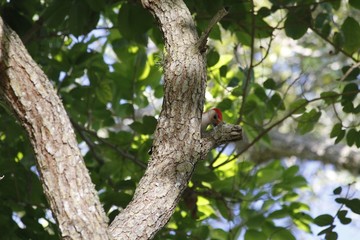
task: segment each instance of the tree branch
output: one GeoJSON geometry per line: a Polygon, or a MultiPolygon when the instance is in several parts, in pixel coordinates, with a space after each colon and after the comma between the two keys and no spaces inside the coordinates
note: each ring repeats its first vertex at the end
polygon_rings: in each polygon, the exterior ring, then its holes
{"type": "Polygon", "coordinates": [[[249,158],[256,163],[262,163],[274,159],[279,159],[294,156],[303,160],[316,160],[326,164],[331,164],[340,169],[345,169],[356,175],[358,175],[360,171],[360,156],[359,151],[355,150],[355,149],[343,144],[338,144],[334,145],[332,141],[326,141],[325,139],[317,138],[314,136],[303,136],[288,134],[284,134],[277,131],[274,131],[269,133],[271,140],[271,148],[262,147],[256,148],[256,151],[249,151],[249,158]]]}
{"type": "Polygon", "coordinates": [[[216,14],[211,20],[209,24],[205,30],[202,34],[198,41],[196,45],[200,51],[201,52],[205,52],[206,50],[207,39],[212,29],[222,18],[228,14],[228,10],[227,8],[223,8],[216,13],[216,14]]]}
{"type": "Polygon", "coordinates": [[[359,62],[359,60],[352,56],[354,55],[350,54],[344,50],[340,48],[339,48],[330,40],[319,31],[315,28],[311,26],[309,28],[322,39],[324,40],[332,46],[333,46],[335,50],[339,51],[343,54],[349,58],[350,58],[355,62],[359,62]]]}
{"type": "Polygon", "coordinates": [[[98,161],[103,163],[103,161],[99,161],[102,159],[98,159],[98,157],[95,150],[96,146],[96,144],[86,137],[83,132],[85,132],[91,135],[97,139],[97,140],[113,150],[117,153],[122,157],[130,160],[143,169],[145,169],[147,165],[139,159],[137,158],[133,155],[121,149],[117,146],[116,145],[109,142],[105,139],[98,136],[96,132],[90,130],[82,126],[76,122],[74,120],[70,119],[74,127],[79,133],[82,139],[88,144],[94,155],[98,160],[98,161]]]}
{"type": "Polygon", "coordinates": [[[207,132],[205,133],[202,139],[202,151],[205,155],[206,154],[212,149],[223,144],[224,144],[235,141],[239,141],[243,139],[242,130],[242,129],[239,125],[235,125],[223,123],[223,124],[219,125],[212,130],[213,131],[207,132]]]}

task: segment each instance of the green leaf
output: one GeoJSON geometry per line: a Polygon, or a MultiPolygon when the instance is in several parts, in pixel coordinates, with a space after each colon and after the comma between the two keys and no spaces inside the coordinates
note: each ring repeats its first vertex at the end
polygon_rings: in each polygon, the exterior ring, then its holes
{"type": "Polygon", "coordinates": [[[277,85],[275,81],[271,78],[268,78],[263,84],[263,85],[266,89],[270,89],[274,90],[277,89],[277,85]]]}
{"type": "Polygon", "coordinates": [[[347,17],[342,26],[341,29],[344,35],[345,40],[344,44],[344,48],[346,52],[352,53],[359,50],[360,46],[360,27],[359,23],[355,19],[351,17],[347,17]]]}
{"type": "Polygon", "coordinates": [[[358,0],[349,0],[349,4],[353,7],[357,9],[360,9],[360,1],[358,0]]]}
{"type": "Polygon", "coordinates": [[[342,131],[344,132],[346,131],[342,129],[342,124],[340,123],[338,123],[334,125],[330,134],[330,138],[334,138],[340,135],[342,131]]]}
{"type": "Polygon", "coordinates": [[[71,1],[67,0],[55,0],[51,2],[51,3],[46,9],[43,15],[43,17],[45,20],[46,25],[50,27],[50,28],[54,28],[60,26],[63,22],[66,16],[69,12],[71,7],[71,1]]]}
{"type": "Polygon", "coordinates": [[[338,212],[337,216],[341,223],[345,225],[349,224],[352,220],[351,218],[347,218],[346,215],[348,211],[346,210],[342,210],[338,212]]]}
{"type": "Polygon", "coordinates": [[[329,23],[325,24],[324,24],[323,28],[321,30],[322,37],[323,37],[327,38],[331,32],[331,27],[329,23]]]}
{"type": "Polygon", "coordinates": [[[272,240],[296,240],[296,238],[294,236],[288,229],[280,227],[276,227],[276,229],[272,236],[271,237],[272,240]]]}
{"type": "Polygon", "coordinates": [[[157,124],[157,120],[152,116],[144,116],[142,120],[142,123],[137,121],[136,121],[129,125],[133,130],[139,133],[144,134],[151,134],[153,133],[155,129],[157,124]]]}
{"type": "Polygon", "coordinates": [[[339,9],[341,5],[341,0],[333,0],[329,2],[333,8],[335,10],[339,10],[339,9]]]}
{"type": "MultiPolygon", "coordinates": [[[[355,142],[356,146],[356,147],[360,148],[360,138],[358,138],[360,137],[356,138],[355,142]]],[[[360,136],[360,131],[358,131],[358,136],[360,136]]]]}
{"type": "Polygon", "coordinates": [[[274,93],[269,102],[275,109],[281,110],[285,110],[285,106],[283,101],[279,93],[275,92],[277,93],[274,93]]]}
{"type": "Polygon", "coordinates": [[[345,136],[346,131],[345,130],[341,130],[339,134],[337,136],[335,140],[335,144],[339,143],[345,136]]]}
{"type": "Polygon", "coordinates": [[[252,214],[256,214],[254,215],[249,218],[247,222],[247,226],[251,228],[260,228],[263,223],[264,223],[266,219],[262,214],[258,214],[255,212],[252,214]]]}
{"type": "Polygon", "coordinates": [[[297,8],[294,10],[290,10],[287,15],[287,19],[286,19],[284,24],[285,30],[286,35],[296,40],[300,38],[306,33],[308,28],[310,27],[310,23],[312,18],[311,13],[308,8],[302,7],[304,8],[297,8]]]}
{"type": "MultiPolygon", "coordinates": [[[[358,68],[353,68],[351,71],[344,80],[345,81],[349,81],[356,80],[358,75],[360,74],[360,69],[358,68]]],[[[347,72],[352,67],[350,66],[345,66],[341,69],[343,74],[346,74],[347,72]]]]}
{"type": "Polygon", "coordinates": [[[240,79],[236,77],[232,77],[234,78],[231,78],[230,82],[228,83],[228,87],[234,87],[238,86],[238,85],[240,81],[240,79]]]}
{"type": "Polygon", "coordinates": [[[112,92],[112,88],[110,87],[110,83],[107,81],[101,81],[98,85],[95,90],[97,98],[99,99],[99,101],[105,104],[111,101],[113,96],[112,92]]]}
{"type": "Polygon", "coordinates": [[[344,87],[341,104],[344,106],[347,102],[350,102],[354,100],[359,92],[359,88],[357,84],[355,83],[349,83],[344,87]]]}
{"type": "Polygon", "coordinates": [[[271,219],[283,219],[281,218],[289,217],[289,215],[290,215],[288,210],[283,208],[284,209],[277,210],[269,214],[268,218],[271,219]]]}
{"type": "Polygon", "coordinates": [[[344,43],[344,38],[343,34],[339,33],[340,32],[335,32],[333,36],[333,42],[336,52],[340,52],[338,51],[343,47],[344,43]]]}
{"type": "Polygon", "coordinates": [[[319,226],[327,226],[332,224],[334,220],[332,216],[328,214],[324,214],[319,216],[314,219],[314,223],[319,226]]]}
{"type": "Polygon", "coordinates": [[[219,25],[215,25],[212,29],[209,35],[209,38],[216,40],[220,40],[221,42],[221,33],[219,25]]]}
{"type": "Polygon", "coordinates": [[[277,169],[273,169],[263,168],[264,169],[260,169],[257,173],[257,184],[262,185],[264,184],[273,182],[281,178],[282,174],[282,171],[277,169]]]}
{"type": "Polygon", "coordinates": [[[122,5],[118,15],[118,19],[119,25],[118,23],[119,30],[124,37],[128,39],[133,40],[142,44],[146,44],[147,42],[146,34],[147,30],[149,30],[152,25],[153,21],[152,17],[148,11],[138,4],[126,3],[122,5]]]}
{"type": "Polygon", "coordinates": [[[332,231],[335,227],[336,226],[332,225],[331,226],[326,228],[317,234],[320,235],[318,236],[325,234],[331,233],[332,231]]]}
{"type": "Polygon", "coordinates": [[[232,95],[237,97],[241,96],[243,92],[243,89],[240,85],[239,87],[234,88],[231,93],[232,95]]]}
{"type": "Polygon", "coordinates": [[[201,227],[194,228],[193,233],[192,231],[192,236],[197,239],[200,238],[206,238],[206,240],[209,234],[209,227],[207,226],[199,226],[201,227]]]}
{"type": "Polygon", "coordinates": [[[340,186],[338,187],[337,188],[333,190],[333,194],[336,195],[337,195],[341,194],[342,190],[342,187],[340,186]]]}
{"type": "Polygon", "coordinates": [[[232,216],[231,210],[227,205],[225,201],[220,200],[216,200],[216,204],[217,208],[222,216],[223,217],[228,220],[231,220],[232,216]]]}
{"type": "Polygon", "coordinates": [[[336,202],[340,204],[344,204],[348,202],[348,199],[344,198],[336,198],[335,201],[336,202]]]}
{"type": "MultiPolygon", "coordinates": [[[[219,70],[220,72],[220,76],[222,77],[226,77],[226,75],[228,71],[228,69],[227,65],[222,65],[224,66],[221,66],[219,70]]],[[[230,81],[231,83],[231,80],[230,81]]],[[[230,86],[230,83],[229,84],[230,86]]]]}
{"type": "Polygon", "coordinates": [[[254,91],[255,95],[261,100],[265,102],[268,100],[268,96],[266,95],[265,90],[261,87],[256,87],[254,91]]]}
{"type": "Polygon", "coordinates": [[[208,53],[207,58],[207,66],[210,67],[214,66],[219,60],[220,58],[220,56],[218,52],[214,50],[212,50],[208,53]]]}
{"type": "Polygon", "coordinates": [[[328,37],[331,31],[331,27],[330,24],[332,21],[332,16],[331,14],[322,12],[323,13],[321,13],[317,15],[315,20],[314,27],[320,30],[322,37],[328,37]]]}
{"type": "Polygon", "coordinates": [[[346,200],[345,204],[349,209],[355,213],[360,215],[360,199],[352,199],[347,201],[346,200]]]}
{"type": "Polygon", "coordinates": [[[331,16],[327,13],[321,13],[317,15],[315,21],[315,28],[316,28],[321,30],[325,24],[329,23],[331,19],[331,16]]]}
{"type": "Polygon", "coordinates": [[[258,231],[254,229],[248,229],[245,234],[244,239],[247,240],[267,240],[267,236],[262,232],[258,231]]]}
{"type": "Polygon", "coordinates": [[[338,238],[338,234],[335,232],[330,232],[326,234],[325,239],[328,240],[337,240],[338,238]]]}
{"type": "Polygon", "coordinates": [[[306,109],[306,105],[308,104],[308,101],[305,99],[299,99],[295,101],[290,104],[289,111],[294,111],[294,115],[295,114],[303,113],[306,109]]]}
{"type": "Polygon", "coordinates": [[[291,190],[291,189],[304,187],[308,184],[307,183],[306,179],[302,176],[299,175],[289,179],[284,179],[283,185],[286,189],[291,190]]]}
{"type": "Polygon", "coordinates": [[[264,18],[265,17],[269,16],[271,14],[271,10],[269,8],[265,7],[262,7],[258,10],[257,14],[264,18]]]}
{"type": "Polygon", "coordinates": [[[334,91],[326,91],[328,92],[324,92],[320,94],[321,98],[326,102],[324,103],[330,104],[335,103],[340,96],[340,94],[334,91]]]}
{"type": "Polygon", "coordinates": [[[246,102],[244,106],[244,110],[243,112],[246,116],[246,114],[249,114],[255,110],[258,106],[257,102],[253,100],[250,100],[246,101],[246,102]]]}
{"type": "Polygon", "coordinates": [[[86,0],[87,4],[89,5],[92,10],[98,12],[98,11],[102,11],[105,6],[105,1],[103,0],[86,0]]]}
{"type": "Polygon", "coordinates": [[[157,119],[155,117],[151,116],[144,116],[142,120],[143,120],[143,124],[145,128],[143,132],[145,134],[150,134],[154,133],[155,129],[157,125],[157,119]]]}
{"type": "Polygon", "coordinates": [[[348,131],[346,135],[346,139],[348,146],[352,146],[360,136],[360,134],[353,128],[349,130],[348,131]]]}
{"type": "Polygon", "coordinates": [[[74,1],[69,12],[69,18],[68,20],[70,32],[76,36],[82,35],[83,34],[90,30],[91,28],[95,27],[97,23],[99,18],[99,14],[94,14],[86,3],[82,1],[74,1]]]}
{"type": "Polygon", "coordinates": [[[251,44],[251,36],[247,33],[243,31],[236,31],[235,34],[237,37],[238,41],[242,44],[246,46],[250,46],[251,44]]]}
{"type": "Polygon", "coordinates": [[[301,116],[298,119],[297,117],[298,125],[298,129],[301,135],[311,131],[314,127],[315,125],[318,121],[321,115],[321,112],[314,109],[313,108],[310,112],[306,112],[301,116]]]}
{"type": "Polygon", "coordinates": [[[299,167],[298,165],[294,165],[286,169],[283,175],[284,178],[287,179],[294,177],[299,171],[299,167]]]}
{"type": "Polygon", "coordinates": [[[223,111],[230,109],[231,109],[233,102],[233,101],[228,98],[226,98],[222,100],[217,106],[217,108],[221,109],[223,111]]]}

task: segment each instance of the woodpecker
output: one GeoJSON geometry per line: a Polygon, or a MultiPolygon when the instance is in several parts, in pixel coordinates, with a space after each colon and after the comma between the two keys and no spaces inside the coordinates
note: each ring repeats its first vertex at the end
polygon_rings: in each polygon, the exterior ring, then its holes
{"type": "Polygon", "coordinates": [[[214,127],[221,123],[222,121],[222,114],[221,110],[217,108],[214,108],[202,114],[201,128],[201,132],[204,133],[209,125],[211,124],[214,127]]]}
{"type": "MultiPolygon", "coordinates": [[[[214,127],[218,125],[222,122],[222,114],[221,110],[217,108],[214,108],[202,114],[201,127],[201,132],[202,134],[206,132],[207,127],[211,124],[214,127]]],[[[151,146],[148,152],[149,156],[150,155],[152,154],[153,146],[151,146]]]]}

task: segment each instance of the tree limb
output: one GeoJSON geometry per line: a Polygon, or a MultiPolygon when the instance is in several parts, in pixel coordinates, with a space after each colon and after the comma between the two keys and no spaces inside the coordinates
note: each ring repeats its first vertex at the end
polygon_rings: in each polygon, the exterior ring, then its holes
{"type": "Polygon", "coordinates": [[[303,136],[281,133],[275,130],[275,131],[270,132],[271,144],[271,148],[262,147],[249,150],[249,159],[254,162],[261,163],[274,159],[280,159],[295,156],[302,160],[315,160],[320,161],[325,164],[331,164],[340,169],[345,169],[354,174],[358,175],[360,172],[360,152],[344,144],[338,144],[334,145],[332,140],[317,139],[312,135],[303,136]]]}
{"type": "Polygon", "coordinates": [[[205,52],[206,48],[207,40],[210,33],[212,29],[222,18],[228,14],[228,10],[227,8],[223,8],[216,13],[216,14],[211,20],[209,24],[205,30],[200,37],[197,43],[197,46],[200,51],[201,52],[205,52]]]}
{"type": "Polygon", "coordinates": [[[235,125],[223,123],[223,124],[219,125],[211,131],[205,133],[202,139],[202,153],[203,151],[205,155],[206,154],[212,149],[220,145],[235,141],[239,141],[243,139],[242,130],[242,129],[239,125],[235,125]]]}

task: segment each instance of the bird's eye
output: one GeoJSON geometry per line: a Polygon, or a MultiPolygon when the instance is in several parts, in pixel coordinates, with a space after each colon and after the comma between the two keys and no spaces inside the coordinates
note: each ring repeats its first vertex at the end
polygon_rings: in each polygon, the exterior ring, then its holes
{"type": "Polygon", "coordinates": [[[215,116],[212,118],[217,119],[217,115],[213,115],[215,116]]]}

